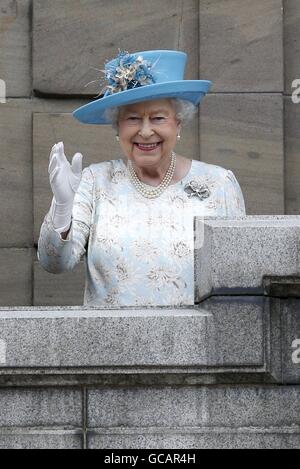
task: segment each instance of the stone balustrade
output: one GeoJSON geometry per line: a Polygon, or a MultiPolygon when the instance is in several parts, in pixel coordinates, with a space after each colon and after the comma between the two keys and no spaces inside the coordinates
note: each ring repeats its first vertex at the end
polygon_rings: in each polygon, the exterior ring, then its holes
{"type": "Polygon", "coordinates": [[[4,307],[0,309],[0,447],[89,448],[300,448],[300,277],[299,266],[300,216],[250,216],[239,219],[196,218],[195,223],[195,305],[186,307],[100,309],[81,307],[4,307]]]}

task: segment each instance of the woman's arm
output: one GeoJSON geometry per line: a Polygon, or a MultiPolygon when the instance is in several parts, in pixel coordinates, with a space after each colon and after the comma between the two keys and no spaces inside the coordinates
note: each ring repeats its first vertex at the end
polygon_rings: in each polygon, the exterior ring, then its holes
{"type": "Polygon", "coordinates": [[[239,216],[246,216],[246,212],[244,199],[242,191],[238,182],[235,176],[231,170],[227,170],[225,181],[225,185],[224,189],[225,193],[226,209],[226,216],[234,217],[239,216]]]}
{"type": "Polygon", "coordinates": [[[84,168],[79,187],[75,195],[72,213],[72,218],[70,228],[66,231],[60,232],[54,228],[51,215],[51,211],[48,212],[41,227],[38,245],[38,259],[44,269],[52,273],[59,273],[72,270],[86,252],[86,245],[88,241],[89,234],[92,216],[94,178],[90,168],[84,168]]]}

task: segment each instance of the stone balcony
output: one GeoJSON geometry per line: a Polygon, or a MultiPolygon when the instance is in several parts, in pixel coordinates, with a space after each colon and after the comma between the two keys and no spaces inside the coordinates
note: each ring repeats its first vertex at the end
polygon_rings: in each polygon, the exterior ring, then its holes
{"type": "Polygon", "coordinates": [[[300,277],[299,264],[300,216],[250,216],[239,219],[195,218],[195,305],[187,307],[102,309],[81,307],[9,307],[0,309],[0,447],[47,448],[300,448],[300,277]]]}

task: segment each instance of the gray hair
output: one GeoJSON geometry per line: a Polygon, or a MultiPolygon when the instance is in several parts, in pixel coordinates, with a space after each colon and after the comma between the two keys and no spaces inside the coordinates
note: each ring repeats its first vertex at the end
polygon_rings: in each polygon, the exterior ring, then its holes
{"type": "MultiPolygon", "coordinates": [[[[176,118],[184,125],[191,121],[194,117],[197,112],[197,106],[190,102],[185,100],[174,98],[169,99],[173,106],[175,110],[176,114],[176,118]]],[[[118,123],[119,115],[121,107],[113,107],[115,108],[110,108],[106,110],[105,115],[110,122],[113,128],[117,131],[118,129],[118,123]]]]}

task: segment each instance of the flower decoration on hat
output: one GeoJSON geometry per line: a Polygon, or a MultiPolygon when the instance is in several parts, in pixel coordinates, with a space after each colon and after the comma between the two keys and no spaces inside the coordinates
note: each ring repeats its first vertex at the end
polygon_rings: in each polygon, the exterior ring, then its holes
{"type": "Polygon", "coordinates": [[[105,96],[138,87],[155,83],[155,81],[151,71],[153,64],[145,60],[141,55],[137,56],[130,54],[126,51],[119,51],[115,64],[110,66],[104,71],[106,80],[107,80],[108,84],[102,91],[105,96]]]}

